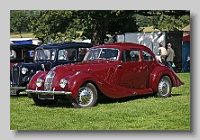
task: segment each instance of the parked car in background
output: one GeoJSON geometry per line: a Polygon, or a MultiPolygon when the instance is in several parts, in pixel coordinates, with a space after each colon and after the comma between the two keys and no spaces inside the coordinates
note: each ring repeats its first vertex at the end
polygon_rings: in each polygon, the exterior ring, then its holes
{"type": "Polygon", "coordinates": [[[25,91],[27,85],[32,76],[40,71],[47,71],[54,67],[58,65],[69,63],[73,63],[82,61],[85,54],[87,50],[93,46],[93,45],[89,43],[75,42],[68,42],[66,43],[44,45],[40,46],[35,49],[34,58],[32,63],[23,63],[25,62],[15,64],[12,69],[11,74],[12,79],[10,83],[10,94],[13,95],[19,95],[20,91],[25,91]]]}
{"type": "Polygon", "coordinates": [[[34,51],[36,47],[38,47],[37,45],[31,44],[10,44],[10,70],[12,70],[13,65],[17,63],[24,62],[33,62],[34,51]]]}
{"type": "Polygon", "coordinates": [[[176,87],[180,86],[184,84],[178,77],[175,72],[171,70],[163,64],[159,63],[154,54],[150,49],[142,45],[130,43],[115,43],[113,44],[107,44],[93,47],[87,52],[83,61],[79,63],[73,64],[60,65],[53,68],[49,71],[41,71],[34,75],[31,79],[26,90],[28,94],[33,100],[36,105],[51,105],[56,103],[60,99],[69,99],[75,107],[89,107],[94,106],[97,104],[99,96],[102,94],[108,97],[117,99],[127,97],[140,95],[145,94],[153,94],[159,97],[169,97],[171,94],[172,87],[176,87]]]}

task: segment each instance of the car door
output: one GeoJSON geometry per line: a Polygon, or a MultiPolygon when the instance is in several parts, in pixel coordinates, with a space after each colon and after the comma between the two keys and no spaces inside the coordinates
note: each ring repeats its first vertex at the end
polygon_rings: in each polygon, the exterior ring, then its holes
{"type": "Polygon", "coordinates": [[[142,53],[142,57],[140,58],[142,58],[144,67],[147,67],[143,69],[145,70],[144,73],[144,81],[147,81],[147,85],[149,82],[148,83],[149,79],[151,73],[155,67],[156,66],[155,59],[151,53],[147,51],[144,51],[143,49],[142,53]]]}
{"type": "Polygon", "coordinates": [[[130,50],[124,50],[121,58],[121,62],[117,65],[114,75],[115,79],[115,83],[120,86],[133,89],[145,89],[146,87],[146,83],[148,72],[148,67],[144,62],[143,64],[143,60],[141,56],[141,51],[136,49],[132,49],[130,50]]]}

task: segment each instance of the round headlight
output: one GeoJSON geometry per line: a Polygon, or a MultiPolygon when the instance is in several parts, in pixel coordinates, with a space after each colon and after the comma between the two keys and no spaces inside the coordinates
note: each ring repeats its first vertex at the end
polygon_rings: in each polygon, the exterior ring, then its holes
{"type": "Polygon", "coordinates": [[[21,69],[22,74],[26,74],[28,71],[28,69],[24,67],[21,69]]]}
{"type": "Polygon", "coordinates": [[[64,89],[66,86],[68,82],[66,79],[61,79],[60,82],[60,87],[64,89]]]}
{"type": "Polygon", "coordinates": [[[40,78],[38,78],[36,82],[36,86],[39,87],[41,87],[43,82],[44,81],[40,78]]]}

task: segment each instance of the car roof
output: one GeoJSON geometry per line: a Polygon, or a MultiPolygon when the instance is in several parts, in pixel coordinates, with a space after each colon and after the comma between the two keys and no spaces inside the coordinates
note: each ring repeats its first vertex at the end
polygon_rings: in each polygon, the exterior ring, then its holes
{"type": "Polygon", "coordinates": [[[34,44],[10,44],[10,48],[14,49],[15,47],[15,49],[22,48],[32,48],[34,49],[39,46],[36,45],[34,44]]]}
{"type": "Polygon", "coordinates": [[[55,49],[59,48],[60,49],[70,47],[90,47],[94,46],[90,43],[82,42],[66,42],[64,43],[51,44],[43,45],[36,48],[38,49],[42,49],[47,48],[45,49],[54,48],[52,49],[56,48],[55,49]]]}
{"type": "Polygon", "coordinates": [[[134,43],[113,43],[109,44],[105,44],[97,46],[92,47],[95,48],[112,48],[125,49],[123,48],[130,49],[134,49],[132,48],[147,50],[151,50],[149,48],[143,45],[134,43]]]}

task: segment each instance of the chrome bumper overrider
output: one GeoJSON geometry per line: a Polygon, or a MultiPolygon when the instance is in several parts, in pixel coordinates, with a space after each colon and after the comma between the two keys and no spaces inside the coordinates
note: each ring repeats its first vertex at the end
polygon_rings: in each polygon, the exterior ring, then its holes
{"type": "Polygon", "coordinates": [[[33,93],[36,94],[48,94],[61,95],[65,95],[72,94],[72,92],[64,91],[51,91],[37,90],[27,90],[25,91],[29,94],[33,93]]]}

